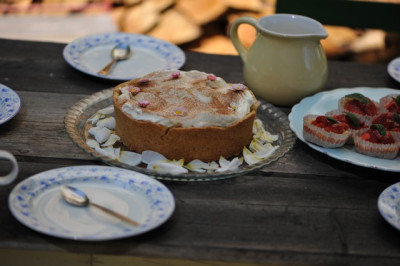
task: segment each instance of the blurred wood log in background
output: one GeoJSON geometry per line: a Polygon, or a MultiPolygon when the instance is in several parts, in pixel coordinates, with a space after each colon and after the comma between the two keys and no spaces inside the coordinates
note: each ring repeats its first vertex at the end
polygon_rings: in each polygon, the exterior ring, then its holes
{"type": "MultiPolygon", "coordinates": [[[[237,54],[228,36],[228,30],[232,22],[240,16],[251,16],[257,18],[275,13],[276,0],[6,0],[0,3],[0,13],[4,16],[11,14],[25,15],[32,14],[40,15],[49,13],[63,15],[82,13],[87,14],[103,12],[110,12],[113,20],[119,30],[123,32],[145,34],[166,40],[180,46],[184,49],[207,53],[230,54],[237,54]]],[[[400,56],[400,33],[387,32],[376,29],[354,29],[329,25],[324,25],[329,34],[328,39],[321,41],[329,59],[348,60],[353,60],[372,63],[386,63],[396,57],[400,56]]],[[[239,30],[239,35],[245,46],[250,46],[254,40],[256,33],[254,28],[248,25],[240,25],[239,30]]],[[[388,0],[388,1],[400,4],[400,0],[388,0]]]]}

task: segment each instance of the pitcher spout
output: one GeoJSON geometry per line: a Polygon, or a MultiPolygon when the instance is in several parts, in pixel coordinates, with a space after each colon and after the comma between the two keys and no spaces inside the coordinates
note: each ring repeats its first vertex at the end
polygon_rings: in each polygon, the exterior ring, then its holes
{"type": "Polygon", "coordinates": [[[274,15],[262,17],[258,22],[259,27],[261,31],[272,35],[284,37],[303,38],[307,38],[319,40],[324,39],[328,37],[328,33],[321,23],[311,18],[299,15],[289,14],[274,14],[274,15]]]}

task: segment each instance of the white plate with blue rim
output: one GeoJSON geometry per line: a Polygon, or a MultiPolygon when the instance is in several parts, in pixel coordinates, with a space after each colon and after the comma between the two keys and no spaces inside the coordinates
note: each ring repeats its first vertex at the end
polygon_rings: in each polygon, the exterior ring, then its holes
{"type": "Polygon", "coordinates": [[[389,64],[388,63],[387,70],[390,76],[397,81],[400,82],[400,57],[393,59],[389,64]]]}
{"type": "Polygon", "coordinates": [[[290,127],[300,140],[302,141],[312,148],[333,158],[356,165],[385,171],[400,172],[400,156],[392,160],[377,158],[360,154],[355,151],[354,145],[346,145],[340,148],[325,148],[306,141],[303,136],[303,117],[308,114],[312,114],[323,115],[327,112],[338,108],[338,101],[347,94],[354,93],[360,93],[376,101],[385,96],[391,94],[400,94],[399,90],[387,88],[356,87],[358,88],[341,88],[329,91],[324,91],[303,99],[299,103],[292,107],[291,113],[289,115],[290,127]]]}
{"type": "Polygon", "coordinates": [[[67,239],[86,241],[101,241],[129,237],[145,233],[158,227],[170,218],[175,208],[175,200],[168,188],[158,181],[143,174],[126,169],[104,166],[73,166],[49,170],[35,175],[16,185],[9,195],[9,209],[16,219],[26,226],[36,231],[52,236],[67,239]],[[138,222],[139,226],[132,225],[111,216],[94,207],[79,207],[68,204],[61,196],[60,189],[64,185],[69,185],[80,189],[86,193],[91,201],[114,210],[138,222]]]}
{"type": "Polygon", "coordinates": [[[186,59],[184,53],[180,48],[173,44],[160,39],[145,35],[126,33],[103,33],[86,36],[75,40],[64,47],[63,56],[67,63],[76,69],[86,74],[106,79],[120,81],[127,81],[144,75],[154,71],[163,70],[171,70],[178,69],[184,65],[186,59]],[[108,75],[102,75],[97,73],[112,60],[111,53],[112,48],[119,43],[129,43],[132,54],[129,59],[118,61],[112,68],[108,75]]]}
{"type": "Polygon", "coordinates": [[[388,187],[382,192],[378,198],[377,206],[380,213],[385,220],[394,227],[400,231],[400,182],[392,185],[388,187]]]}
{"type": "Polygon", "coordinates": [[[21,107],[21,102],[19,97],[17,93],[10,88],[2,84],[0,84],[0,125],[6,122],[15,116],[19,111],[21,107]]]}

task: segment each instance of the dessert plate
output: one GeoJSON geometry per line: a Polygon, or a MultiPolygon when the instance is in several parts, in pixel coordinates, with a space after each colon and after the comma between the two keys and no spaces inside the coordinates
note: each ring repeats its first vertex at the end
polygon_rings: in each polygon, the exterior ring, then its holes
{"type": "Polygon", "coordinates": [[[400,82],[400,57],[393,59],[388,65],[387,70],[390,76],[397,81],[400,82]]]}
{"type": "Polygon", "coordinates": [[[389,94],[400,94],[400,91],[387,88],[377,88],[359,87],[357,88],[344,88],[321,92],[309,97],[305,98],[293,107],[289,115],[290,127],[294,131],[298,138],[314,149],[336,159],[360,166],[387,171],[400,172],[400,158],[398,157],[393,160],[383,159],[367,156],[356,152],[353,145],[346,145],[341,148],[324,148],[308,142],[303,138],[303,117],[308,114],[313,114],[322,115],[327,112],[338,108],[338,100],[342,97],[350,93],[361,93],[373,100],[379,101],[380,98],[389,94]]]}
{"type": "Polygon", "coordinates": [[[378,198],[377,205],[380,213],[385,220],[394,227],[400,231],[400,183],[397,183],[390,186],[383,191],[378,198]]]}
{"type": "MultiPolygon", "coordinates": [[[[108,89],[96,93],[83,99],[78,102],[67,111],[64,121],[65,127],[71,139],[81,148],[88,153],[97,158],[110,165],[129,169],[149,175],[161,180],[178,181],[208,181],[229,178],[245,174],[268,165],[277,160],[289,151],[293,146],[296,140],[296,137],[289,127],[289,123],[287,115],[272,105],[263,101],[259,101],[259,107],[257,112],[257,116],[264,124],[266,130],[273,134],[278,134],[279,136],[277,143],[280,147],[268,158],[252,165],[241,165],[238,170],[212,173],[200,173],[190,172],[186,174],[177,175],[167,174],[161,174],[142,166],[131,166],[104,156],[98,153],[86,144],[86,138],[85,129],[87,125],[87,120],[98,112],[97,111],[112,105],[112,89],[108,89]]],[[[121,148],[128,150],[125,146],[121,148]]]]}
{"type": "Polygon", "coordinates": [[[73,166],[50,170],[34,175],[15,186],[9,196],[9,207],[15,218],[28,227],[39,232],[56,237],[76,240],[93,241],[108,240],[129,237],[144,233],[159,226],[169,219],[175,209],[175,202],[172,193],[161,182],[142,174],[124,169],[105,166],[73,166]],[[74,186],[84,191],[92,201],[110,208],[139,222],[140,226],[133,226],[91,207],[76,207],[65,202],[61,196],[60,187],[67,184],[74,186]]]}
{"type": "Polygon", "coordinates": [[[185,54],[180,48],[173,44],[160,39],[154,38],[146,35],[123,33],[105,33],[86,36],[73,41],[66,46],[63,51],[63,56],[67,63],[76,69],[87,74],[101,78],[120,81],[130,80],[157,70],[168,70],[179,69],[185,62],[185,54]],[[130,58],[119,62],[114,65],[109,75],[101,75],[97,72],[111,61],[111,51],[114,46],[120,42],[129,43],[132,53],[130,58]]]}
{"type": "Polygon", "coordinates": [[[0,84],[0,124],[2,124],[6,122],[15,116],[19,111],[21,107],[21,102],[19,97],[17,93],[10,88],[2,84],[0,84]]]}

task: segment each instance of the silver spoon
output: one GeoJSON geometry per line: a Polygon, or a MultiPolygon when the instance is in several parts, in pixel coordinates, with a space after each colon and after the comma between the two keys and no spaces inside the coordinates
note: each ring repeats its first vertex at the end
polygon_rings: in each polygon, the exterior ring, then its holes
{"type": "Polygon", "coordinates": [[[112,61],[108,64],[101,70],[97,73],[103,75],[108,75],[109,72],[114,63],[115,63],[118,61],[128,59],[131,55],[130,45],[125,43],[119,43],[112,49],[111,53],[112,61]]]}
{"type": "Polygon", "coordinates": [[[125,216],[105,207],[97,204],[90,201],[86,194],[82,191],[74,187],[70,186],[63,186],[59,189],[61,190],[61,194],[65,201],[73,205],[82,207],[86,207],[90,205],[98,208],[105,212],[118,218],[133,225],[137,226],[140,224],[139,223],[125,216]]]}

